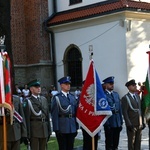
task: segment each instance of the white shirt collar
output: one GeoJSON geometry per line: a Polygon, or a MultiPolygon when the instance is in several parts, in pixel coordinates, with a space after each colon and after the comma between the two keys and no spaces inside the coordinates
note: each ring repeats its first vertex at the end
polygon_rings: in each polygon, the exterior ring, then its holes
{"type": "Polygon", "coordinates": [[[39,94],[38,96],[36,96],[32,94],[33,97],[37,99],[38,98],[40,98],[39,94]]]}
{"type": "Polygon", "coordinates": [[[110,94],[114,92],[112,91],[108,91],[106,88],[106,91],[110,94]]]}
{"type": "Polygon", "coordinates": [[[135,92],[134,94],[130,92],[129,93],[132,97],[135,96],[135,92]]]}
{"type": "Polygon", "coordinates": [[[67,94],[69,94],[69,92],[67,93],[63,91],[61,91],[67,98],[67,94]]]}

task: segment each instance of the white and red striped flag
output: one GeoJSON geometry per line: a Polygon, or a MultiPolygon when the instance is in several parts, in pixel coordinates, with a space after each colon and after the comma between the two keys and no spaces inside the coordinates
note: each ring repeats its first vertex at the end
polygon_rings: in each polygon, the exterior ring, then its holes
{"type": "MultiPolygon", "coordinates": [[[[0,54],[0,105],[2,105],[5,101],[5,96],[4,83],[4,78],[3,65],[3,59],[1,53],[0,54]]],[[[2,108],[0,108],[0,116],[4,116],[4,109],[2,108]]]]}
{"type": "Polygon", "coordinates": [[[11,125],[13,122],[13,113],[14,111],[12,102],[12,98],[11,83],[11,64],[10,59],[7,53],[8,52],[4,52],[0,53],[0,107],[1,113],[0,115],[4,116],[5,115],[4,112],[4,108],[5,108],[9,109],[10,113],[10,115],[11,125]]]}
{"type": "Polygon", "coordinates": [[[84,84],[80,97],[79,105],[77,111],[77,121],[82,128],[92,137],[94,137],[100,130],[109,117],[113,114],[112,113],[109,106],[107,101],[98,75],[94,67],[94,63],[91,59],[89,68],[84,84]]]}

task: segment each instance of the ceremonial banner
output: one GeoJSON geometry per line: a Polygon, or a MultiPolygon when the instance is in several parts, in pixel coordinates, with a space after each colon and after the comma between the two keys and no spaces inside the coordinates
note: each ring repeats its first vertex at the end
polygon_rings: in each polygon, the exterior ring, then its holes
{"type": "Polygon", "coordinates": [[[4,53],[4,77],[5,91],[5,101],[8,105],[12,105],[12,98],[11,83],[11,66],[10,59],[7,53],[4,53]]]}
{"type": "Polygon", "coordinates": [[[5,96],[4,91],[4,82],[3,69],[3,60],[0,52],[0,104],[2,104],[4,102],[5,98],[5,97],[4,94],[5,96]]]}
{"type": "Polygon", "coordinates": [[[150,56],[150,52],[147,52],[148,56],[149,55],[148,59],[149,57],[149,65],[146,77],[146,79],[144,87],[144,92],[143,95],[144,93],[143,99],[144,97],[144,101],[142,103],[143,111],[145,111],[145,115],[146,119],[150,119],[150,56]]]}
{"type": "MultiPolygon", "coordinates": [[[[4,78],[3,65],[3,59],[1,53],[0,54],[0,106],[2,106],[2,105],[5,101],[5,97],[4,84],[4,78]]],[[[4,109],[0,109],[0,115],[3,116],[4,116],[4,109]]]]}
{"type": "MultiPolygon", "coordinates": [[[[11,124],[13,120],[13,111],[12,98],[11,83],[11,66],[10,59],[7,53],[5,52],[4,52],[0,54],[0,70],[1,68],[0,77],[0,107],[9,109],[10,113],[10,114],[11,124]]],[[[2,115],[4,115],[3,113],[2,115]]]]}
{"type": "Polygon", "coordinates": [[[94,67],[94,63],[93,60],[91,60],[88,72],[82,90],[80,97],[79,105],[77,111],[77,121],[86,132],[92,137],[94,137],[100,130],[109,117],[113,114],[112,113],[109,106],[107,101],[103,90],[101,85],[99,77],[94,67]]]}
{"type": "Polygon", "coordinates": [[[148,107],[150,104],[150,84],[149,86],[150,82],[150,79],[149,74],[150,76],[149,72],[147,72],[145,84],[144,87],[145,85],[144,90],[144,103],[145,107],[148,107]]]}

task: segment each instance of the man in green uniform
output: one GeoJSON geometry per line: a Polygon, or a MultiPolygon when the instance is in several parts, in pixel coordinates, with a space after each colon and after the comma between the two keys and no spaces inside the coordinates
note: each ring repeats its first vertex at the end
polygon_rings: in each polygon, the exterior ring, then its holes
{"type": "MultiPolygon", "coordinates": [[[[20,99],[19,96],[15,95],[13,95],[13,103],[15,111],[14,114],[13,120],[13,124],[11,126],[10,121],[10,115],[9,110],[5,110],[6,114],[4,115],[6,115],[7,135],[7,150],[20,150],[20,141],[22,137],[27,137],[27,133],[25,121],[24,115],[21,102],[20,103],[20,99]]],[[[3,118],[1,115],[0,120],[0,150],[4,150],[3,143],[3,118]]]]}
{"type": "Polygon", "coordinates": [[[30,88],[31,93],[31,97],[25,99],[24,106],[24,110],[27,126],[27,136],[30,141],[31,147],[32,150],[45,150],[46,148],[48,137],[50,136],[51,132],[50,121],[48,103],[46,97],[40,96],[41,90],[40,83],[38,80],[34,80],[28,83],[28,87],[30,88]]]}

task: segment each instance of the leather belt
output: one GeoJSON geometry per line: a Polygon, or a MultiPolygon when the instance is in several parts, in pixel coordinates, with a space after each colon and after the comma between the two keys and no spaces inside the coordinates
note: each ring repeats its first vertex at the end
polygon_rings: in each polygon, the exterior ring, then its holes
{"type": "Polygon", "coordinates": [[[62,118],[72,118],[76,116],[73,114],[59,114],[59,117],[62,118]]]}
{"type": "Polygon", "coordinates": [[[44,118],[32,118],[34,119],[30,119],[30,121],[36,121],[47,122],[48,120],[44,118]]]}

